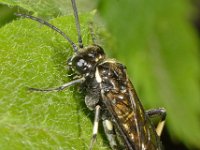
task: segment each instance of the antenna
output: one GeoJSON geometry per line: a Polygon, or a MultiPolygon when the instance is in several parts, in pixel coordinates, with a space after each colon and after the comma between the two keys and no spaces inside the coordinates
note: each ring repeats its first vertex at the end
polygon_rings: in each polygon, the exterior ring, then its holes
{"type": "Polygon", "coordinates": [[[72,5],[74,13],[75,21],[78,34],[78,38],[79,48],[83,48],[82,38],[80,28],[80,24],[79,20],[78,13],[76,5],[75,0],[71,0],[72,5]]]}
{"type": "Polygon", "coordinates": [[[71,45],[72,46],[75,53],[78,51],[78,48],[76,44],[63,32],[58,28],[51,24],[39,18],[32,16],[24,14],[19,14],[15,13],[16,17],[17,16],[28,18],[32,20],[36,21],[49,27],[63,36],[71,45]]]}

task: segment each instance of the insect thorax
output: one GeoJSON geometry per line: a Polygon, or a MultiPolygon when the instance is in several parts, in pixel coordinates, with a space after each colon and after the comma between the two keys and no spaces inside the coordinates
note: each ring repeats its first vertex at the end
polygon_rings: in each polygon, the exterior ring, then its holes
{"type": "MultiPolygon", "coordinates": [[[[87,92],[85,99],[86,104],[89,109],[93,110],[97,104],[103,106],[102,108],[106,109],[106,105],[102,97],[102,93],[103,95],[105,94],[112,91],[112,93],[116,93],[115,96],[119,93],[126,93],[127,88],[126,90],[127,79],[125,67],[121,64],[112,59],[105,59],[98,63],[97,63],[94,69],[94,74],[87,79],[86,79],[84,87],[86,88],[86,94],[87,92]]],[[[119,95],[120,99],[122,96],[123,95],[119,95]]]]}

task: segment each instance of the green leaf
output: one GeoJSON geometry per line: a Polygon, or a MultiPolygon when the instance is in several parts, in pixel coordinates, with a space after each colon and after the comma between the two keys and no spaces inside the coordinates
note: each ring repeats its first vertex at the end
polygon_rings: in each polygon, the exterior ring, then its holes
{"type": "Polygon", "coordinates": [[[188,1],[160,1],[148,0],[144,1],[136,0],[119,1],[113,0],[102,0],[99,4],[100,13],[105,21],[109,30],[114,38],[114,46],[111,50],[110,46],[108,52],[113,56],[125,64],[126,64],[129,75],[135,85],[142,102],[146,108],[152,108],[165,107],[167,111],[167,128],[174,140],[183,142],[186,146],[200,148],[200,124],[199,120],[200,108],[199,110],[200,102],[199,71],[198,39],[191,24],[188,23],[187,14],[192,10],[188,1]]]}
{"type": "MultiPolygon", "coordinates": [[[[198,39],[192,27],[188,22],[186,14],[190,13],[191,9],[188,1],[151,1],[127,0],[126,2],[121,0],[116,1],[112,0],[106,1],[101,0],[99,3],[100,14],[105,21],[112,37],[108,37],[103,46],[108,54],[119,60],[127,66],[130,77],[135,85],[142,102],[146,108],[166,107],[167,111],[167,128],[173,140],[182,142],[189,147],[196,147],[200,148],[199,139],[200,141],[199,105],[200,101],[199,88],[199,74],[198,39]]],[[[87,149],[90,140],[92,127],[91,118],[91,114],[84,105],[83,97],[72,88],[63,92],[55,93],[28,93],[25,87],[36,87],[38,88],[58,86],[69,81],[65,68],[67,59],[72,53],[71,47],[63,38],[56,33],[45,27],[29,20],[19,20],[4,26],[0,31],[0,49],[1,53],[0,58],[1,63],[0,104],[0,149],[10,149],[10,144],[13,148],[22,149],[87,149]]],[[[11,6],[19,6],[25,10],[32,11],[35,15],[47,18],[55,18],[52,16],[62,15],[71,13],[71,4],[65,4],[65,1],[55,1],[51,0],[37,1],[18,1],[0,0],[0,3],[7,4],[11,6]]],[[[55,19],[51,22],[65,31],[75,42],[77,39],[73,18],[69,16],[55,19]]],[[[87,42],[87,26],[86,22],[88,15],[81,20],[84,38],[87,42]]],[[[101,138],[100,136],[96,145],[96,149],[106,149],[101,138]]],[[[83,5],[78,5],[79,9],[83,5]]],[[[105,38],[103,34],[101,39],[105,38]]]]}
{"type": "MultiPolygon", "coordinates": [[[[90,114],[94,114],[88,110],[84,103],[84,97],[73,88],[66,89],[65,91],[56,93],[48,93],[28,92],[27,87],[43,88],[56,87],[69,81],[68,74],[66,67],[66,62],[73,52],[68,42],[61,36],[49,28],[31,20],[22,18],[2,27],[0,33],[0,65],[1,82],[0,86],[0,149],[13,149],[88,149],[92,133],[93,116],[90,114]]],[[[73,41],[77,41],[77,33],[75,29],[75,25],[73,16],[66,16],[51,20],[51,23],[55,25],[69,35],[73,41]]],[[[92,18],[91,14],[80,15],[83,38],[83,40],[88,42],[88,21],[92,18]]],[[[99,135],[94,149],[107,149],[107,143],[106,145],[102,139],[99,135]]]]}
{"type": "MultiPolygon", "coordinates": [[[[72,13],[72,9],[71,0],[32,0],[31,1],[23,0],[16,1],[14,0],[0,0],[0,3],[7,5],[11,7],[16,6],[20,7],[19,11],[21,9],[22,9],[32,12],[37,16],[39,16],[45,18],[53,18],[59,15],[60,16],[72,13]]],[[[93,8],[94,10],[95,2],[96,1],[92,2],[88,0],[86,0],[84,1],[77,2],[77,7],[79,8],[79,12],[87,12],[92,10],[93,8]]]]}

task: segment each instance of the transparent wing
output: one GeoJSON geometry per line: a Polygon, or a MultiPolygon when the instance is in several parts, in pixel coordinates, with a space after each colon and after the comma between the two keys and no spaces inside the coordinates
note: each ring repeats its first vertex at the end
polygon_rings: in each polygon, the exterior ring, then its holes
{"type": "Polygon", "coordinates": [[[105,63],[100,66],[99,71],[101,73],[105,72],[110,75],[105,77],[100,73],[102,82],[100,83],[101,89],[101,93],[102,99],[105,104],[108,111],[113,118],[118,129],[128,149],[139,150],[160,150],[160,141],[155,131],[154,127],[146,114],[139,100],[131,82],[130,81],[127,76],[125,68],[121,64],[117,63],[112,63],[108,62],[110,63],[105,63]]]}

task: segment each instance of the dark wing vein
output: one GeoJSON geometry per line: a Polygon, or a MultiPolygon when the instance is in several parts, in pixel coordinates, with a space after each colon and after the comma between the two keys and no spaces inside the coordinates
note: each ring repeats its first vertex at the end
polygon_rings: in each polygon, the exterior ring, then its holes
{"type": "Polygon", "coordinates": [[[106,70],[110,75],[110,77],[102,75],[102,83],[100,84],[101,88],[101,93],[102,99],[106,106],[109,112],[115,121],[116,125],[117,126],[122,137],[129,150],[155,150],[159,149],[159,140],[156,133],[154,128],[144,110],[139,100],[132,84],[128,78],[126,71],[122,65],[118,63],[112,63],[105,63],[101,65],[100,71],[106,70]],[[109,86],[109,90],[104,90],[104,88],[108,89],[109,86]],[[122,87],[123,84],[123,89],[122,87]]]}

